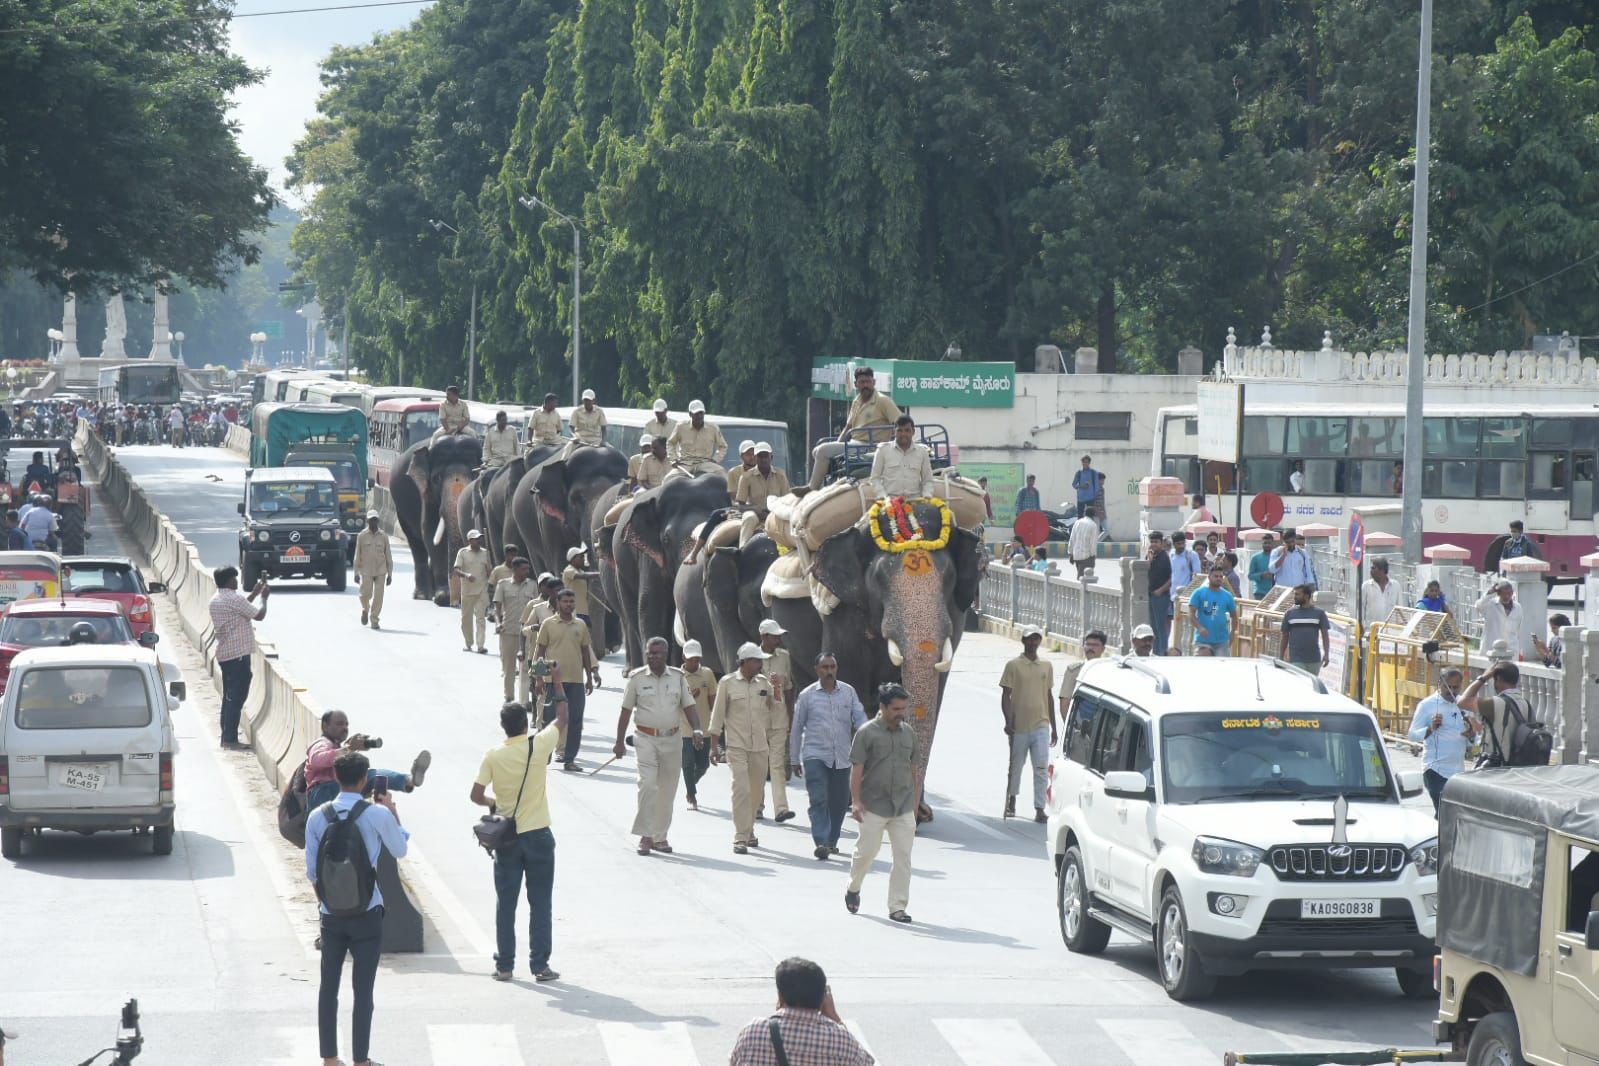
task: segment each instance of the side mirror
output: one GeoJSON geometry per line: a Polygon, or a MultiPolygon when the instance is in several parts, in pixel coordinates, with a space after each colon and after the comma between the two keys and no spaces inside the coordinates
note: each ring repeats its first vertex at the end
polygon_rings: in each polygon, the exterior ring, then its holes
{"type": "Polygon", "coordinates": [[[166,593],[166,587],[164,583],[160,582],[149,582],[147,585],[147,591],[151,594],[166,593]]]}
{"type": "Polygon", "coordinates": [[[154,647],[159,641],[159,635],[155,631],[151,630],[139,635],[138,642],[141,646],[147,648],[154,647]]]}
{"type": "Polygon", "coordinates": [[[1401,798],[1410,798],[1422,794],[1424,790],[1424,776],[1422,772],[1411,770],[1397,772],[1396,777],[1401,798]]]}
{"type": "Polygon", "coordinates": [[[1105,775],[1104,786],[1106,795],[1114,798],[1143,800],[1150,798],[1151,789],[1143,774],[1136,771],[1111,771],[1105,775]]]}
{"type": "Polygon", "coordinates": [[[237,513],[243,516],[246,512],[245,509],[245,505],[243,502],[239,502],[236,506],[237,513]]]}
{"type": "Polygon", "coordinates": [[[182,701],[186,699],[186,683],[180,680],[169,683],[169,694],[177,700],[182,701]]]}

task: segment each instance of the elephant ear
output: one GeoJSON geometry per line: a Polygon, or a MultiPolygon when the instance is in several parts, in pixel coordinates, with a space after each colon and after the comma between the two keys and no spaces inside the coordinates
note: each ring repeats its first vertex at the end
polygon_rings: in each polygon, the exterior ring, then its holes
{"type": "Polygon", "coordinates": [[[565,460],[552,460],[543,464],[532,490],[537,499],[540,510],[546,515],[563,524],[567,521],[567,504],[568,482],[565,460]]]}
{"type": "Polygon", "coordinates": [[[628,524],[626,538],[629,544],[646,555],[659,567],[665,568],[665,548],[662,537],[662,523],[658,488],[638,496],[624,521],[628,524]]]}
{"type": "Polygon", "coordinates": [[[411,456],[411,461],[408,468],[408,475],[425,496],[428,486],[431,462],[430,451],[431,446],[429,442],[422,442],[415,446],[411,456]]]}
{"type": "Polygon", "coordinates": [[[860,602],[864,577],[865,559],[863,553],[864,535],[852,528],[834,535],[822,544],[814,555],[810,570],[811,576],[840,601],[848,603],[860,602]]]}
{"type": "Polygon", "coordinates": [[[958,528],[953,530],[947,548],[955,565],[954,600],[953,605],[960,614],[964,614],[975,600],[981,579],[979,564],[980,541],[978,537],[967,531],[958,528]]]}

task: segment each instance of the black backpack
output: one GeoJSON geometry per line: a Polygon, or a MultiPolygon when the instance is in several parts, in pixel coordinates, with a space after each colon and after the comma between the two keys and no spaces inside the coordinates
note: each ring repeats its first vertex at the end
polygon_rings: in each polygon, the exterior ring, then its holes
{"type": "Polygon", "coordinates": [[[354,917],[365,913],[370,906],[376,883],[376,870],[368,857],[365,845],[356,827],[356,822],[371,804],[358,799],[345,819],[338,818],[334,802],[330,801],[320,808],[329,823],[323,832],[317,862],[315,886],[317,895],[331,917],[354,917]]]}
{"type": "Polygon", "coordinates": [[[1549,766],[1553,749],[1553,735],[1542,722],[1531,720],[1521,707],[1520,701],[1501,693],[1500,696],[1515,722],[1511,727],[1508,746],[1502,745],[1496,729],[1490,724],[1494,752],[1485,754],[1481,765],[1496,766],[1549,766]]]}

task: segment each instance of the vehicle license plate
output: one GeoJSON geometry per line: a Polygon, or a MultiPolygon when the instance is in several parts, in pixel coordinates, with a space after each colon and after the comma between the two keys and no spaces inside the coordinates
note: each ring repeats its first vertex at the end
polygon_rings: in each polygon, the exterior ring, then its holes
{"type": "Polygon", "coordinates": [[[61,765],[58,778],[60,786],[91,792],[103,791],[111,768],[105,764],[68,763],[61,765]]]}
{"type": "Polygon", "coordinates": [[[287,563],[295,563],[304,562],[307,558],[306,552],[303,548],[296,546],[288,549],[281,555],[281,561],[287,563]]]}
{"type": "Polygon", "coordinates": [[[1303,899],[1301,903],[1301,919],[1345,919],[1376,918],[1380,916],[1380,901],[1376,899],[1303,899]]]}

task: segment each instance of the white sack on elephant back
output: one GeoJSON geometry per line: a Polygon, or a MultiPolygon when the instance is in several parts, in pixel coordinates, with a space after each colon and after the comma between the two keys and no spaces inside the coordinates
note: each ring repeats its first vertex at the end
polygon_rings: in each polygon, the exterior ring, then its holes
{"type": "Polygon", "coordinates": [[[962,529],[971,530],[987,523],[987,511],[983,498],[984,490],[977,482],[946,470],[934,474],[935,496],[944,500],[949,506],[956,526],[962,529]]]}
{"type": "Polygon", "coordinates": [[[810,596],[810,586],[806,576],[806,561],[799,552],[789,552],[772,562],[762,580],[761,593],[763,603],[769,607],[776,599],[796,599],[810,596]]]}
{"type": "Polygon", "coordinates": [[[794,548],[796,544],[791,532],[791,526],[794,510],[800,499],[792,493],[767,498],[768,514],[765,524],[765,529],[769,537],[784,548],[794,548]]]}
{"type": "Polygon", "coordinates": [[[815,552],[829,538],[855,525],[864,515],[873,501],[869,495],[866,483],[845,479],[805,495],[795,507],[791,527],[793,540],[815,552]]]}

